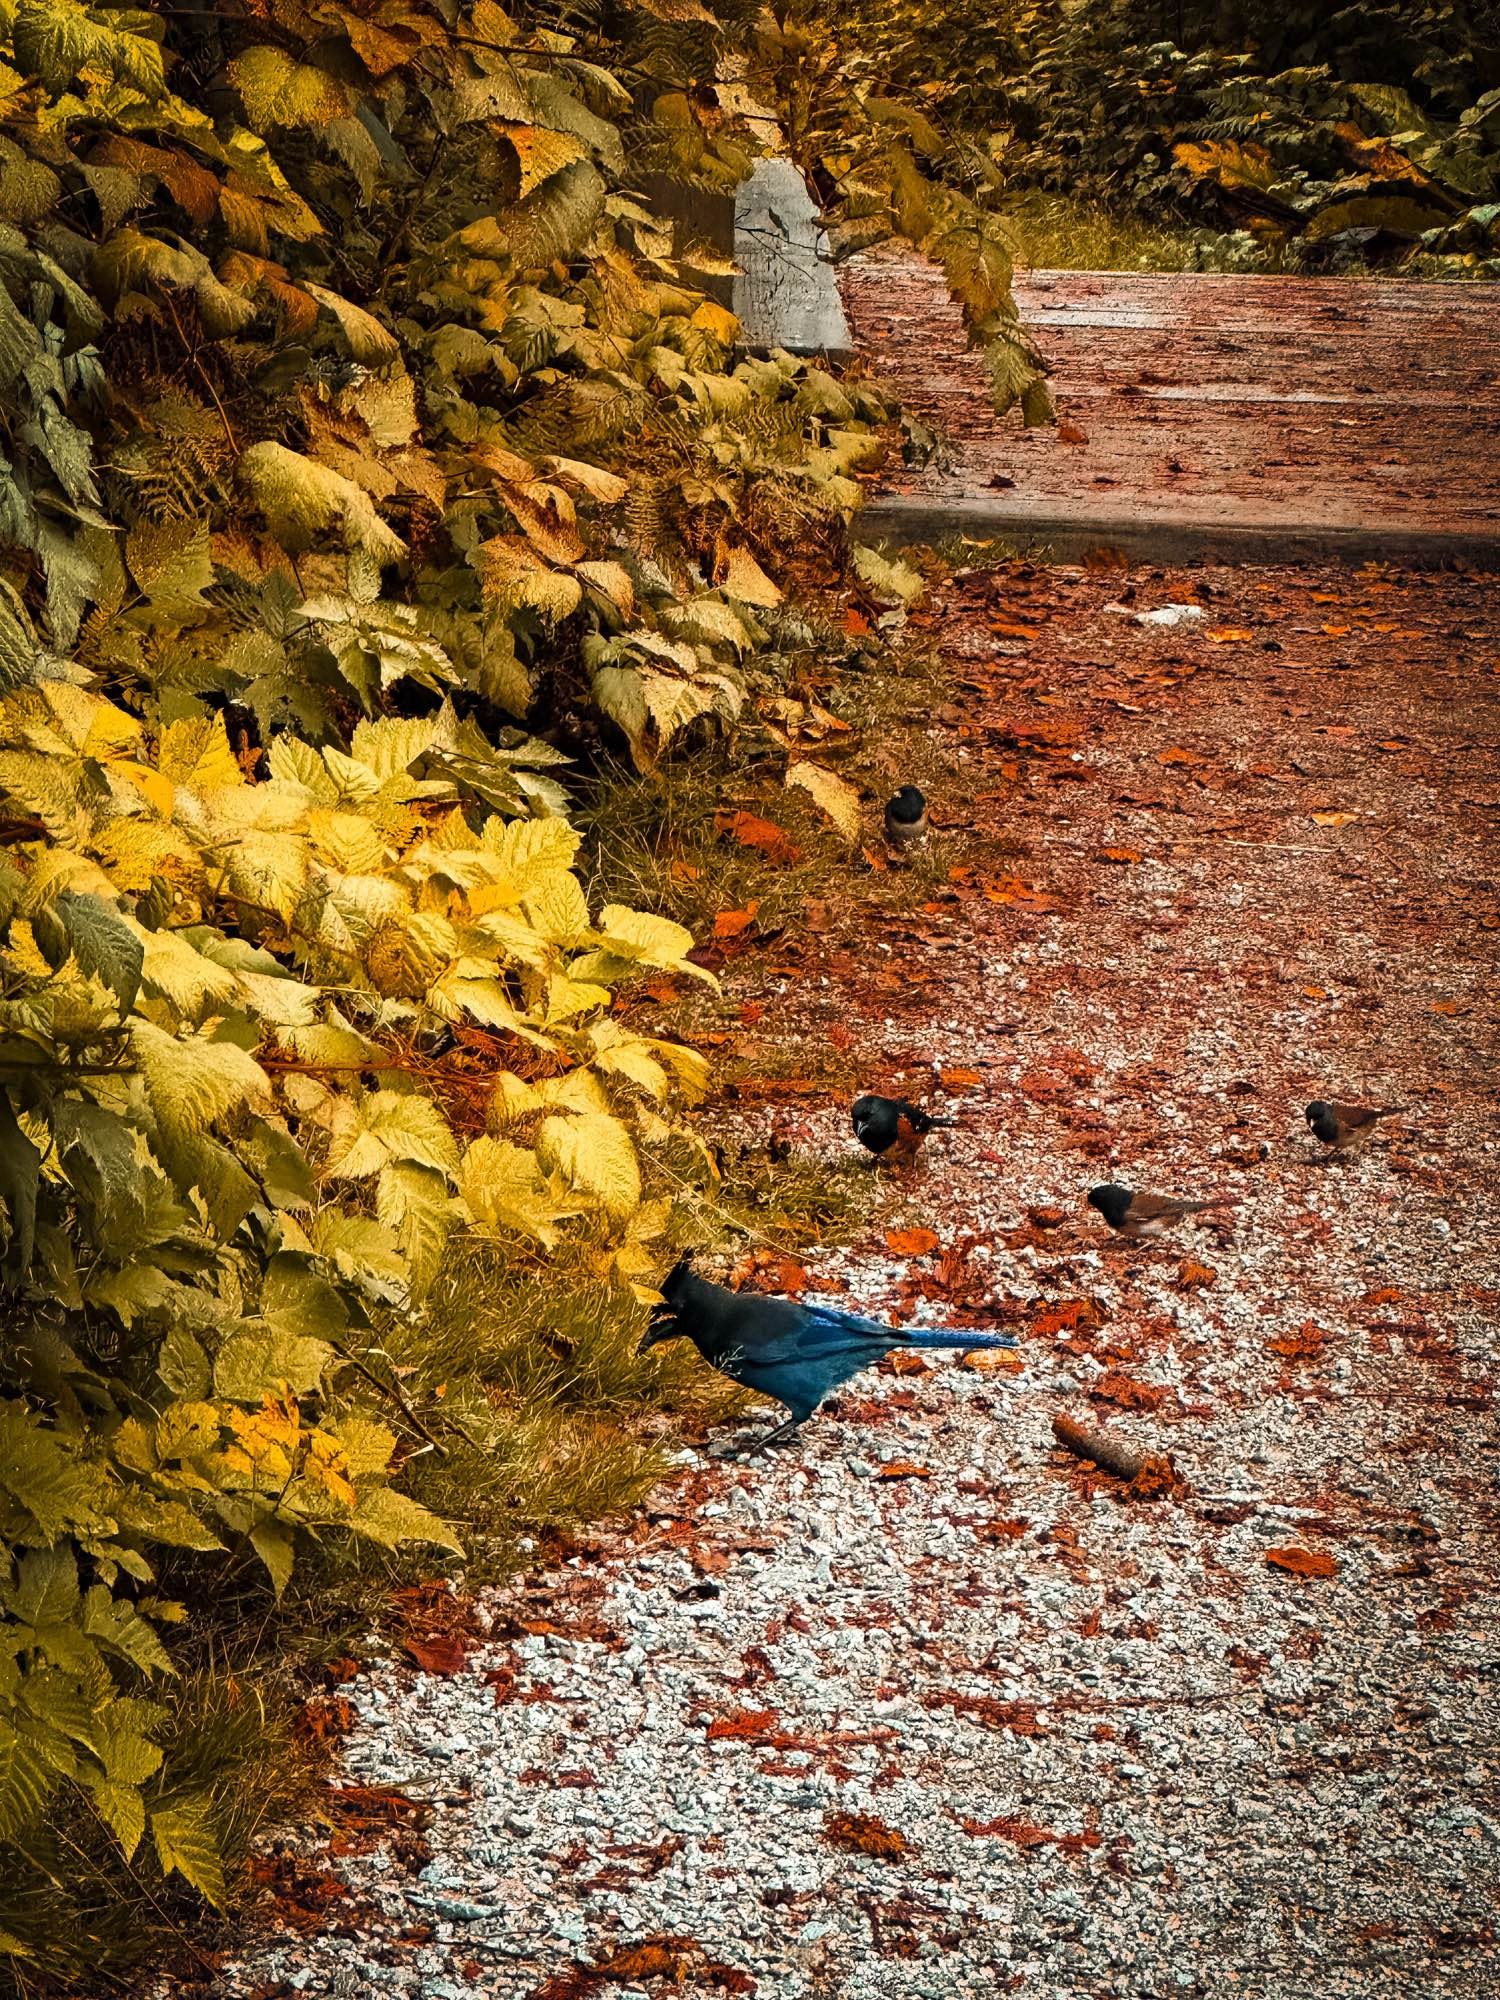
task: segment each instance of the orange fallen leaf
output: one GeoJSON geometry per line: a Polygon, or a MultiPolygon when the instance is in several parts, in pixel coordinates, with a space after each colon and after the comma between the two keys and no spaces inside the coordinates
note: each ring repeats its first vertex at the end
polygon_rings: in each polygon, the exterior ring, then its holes
{"type": "Polygon", "coordinates": [[[1450,1000],[1432,1002],[1431,1012],[1446,1016],[1456,1016],[1463,1010],[1462,1003],[1450,1000]]]}
{"type": "Polygon", "coordinates": [[[1308,985],[1301,990],[1308,997],[1314,999],[1321,1000],[1329,998],[1327,989],[1316,986],[1308,985]]]}
{"type": "Polygon", "coordinates": [[[828,1028],[828,1038],[833,1047],[841,1051],[845,1051],[852,1047],[855,1038],[852,1030],[841,1022],[835,1022],[828,1028]]]}
{"type": "Polygon", "coordinates": [[[877,849],[862,846],[861,855],[872,872],[887,872],[889,863],[885,855],[877,849]]]}
{"type": "Polygon", "coordinates": [[[881,1365],[883,1370],[899,1375],[924,1375],[931,1372],[931,1365],[918,1353],[904,1349],[897,1349],[888,1353],[881,1365]]]}
{"type": "Polygon", "coordinates": [[[1323,633],[1329,636],[1346,636],[1352,628],[1346,624],[1335,624],[1325,623],[1322,627],[1323,633]]]}
{"type": "Polygon", "coordinates": [[[992,634],[1003,637],[1027,640],[1035,638],[1037,634],[1036,628],[1016,621],[1003,618],[996,618],[991,621],[989,628],[992,634]]]}
{"type": "Polygon", "coordinates": [[[1326,1579],[1336,1575],[1339,1567],[1337,1560],[1325,1552],[1290,1545],[1266,1550],[1266,1561],[1268,1565],[1281,1571],[1307,1579],[1326,1579]]]}
{"type": "Polygon", "coordinates": [[[912,1256],[926,1255],[937,1248],[940,1240],[936,1232],[926,1228],[917,1228],[887,1231],[885,1238],[886,1247],[897,1255],[912,1256]]]}
{"type": "Polygon", "coordinates": [[[907,1852],[907,1843],[903,1836],[872,1815],[853,1813],[830,1813],[825,1821],[823,1831],[825,1839],[836,1847],[886,1861],[898,1860],[907,1852]]]}
{"type": "Polygon", "coordinates": [[[1217,1270],[1191,1258],[1185,1258],[1180,1265],[1176,1281],[1177,1289],[1184,1290],[1210,1287],[1216,1282],[1217,1270]]]}
{"type": "Polygon", "coordinates": [[[1355,820],[1359,815],[1352,811],[1318,810],[1312,812],[1311,817],[1317,824],[1333,827],[1341,827],[1355,820]]]}
{"type": "Polygon", "coordinates": [[[679,881],[695,881],[701,878],[701,870],[678,857],[671,862],[669,873],[672,880],[679,881]]]}
{"type": "Polygon", "coordinates": [[[1242,628],[1218,628],[1209,630],[1204,635],[1207,640],[1213,643],[1245,642],[1254,638],[1253,630],[1242,628]]]}
{"type": "Polygon", "coordinates": [[[982,1073],[977,1069],[958,1067],[951,1067],[940,1070],[940,1078],[944,1090],[950,1092],[963,1092],[977,1087],[982,1082],[982,1073]]]}
{"type": "Polygon", "coordinates": [[[1128,865],[1139,863],[1143,857],[1139,851],[1125,847],[1106,847],[1098,851],[1095,858],[1101,862],[1118,865],[1128,865]]]}
{"type": "Polygon", "coordinates": [[[1179,747],[1171,747],[1157,754],[1157,761],[1165,765],[1187,765],[1202,762],[1202,756],[1179,747]]]}
{"type": "Polygon", "coordinates": [[[972,1372],[996,1372],[1019,1373],[1023,1366],[1022,1358],[1015,1349],[986,1349],[974,1349],[964,1354],[961,1365],[972,1372]]]}
{"type": "Polygon", "coordinates": [[[766,1010],[764,1003],[758,1002],[746,1002],[741,1005],[739,1012],[739,1020],[746,1025],[754,1025],[759,1023],[764,1017],[766,1010]]]}
{"type": "Polygon", "coordinates": [[[931,1477],[931,1469],[927,1466],[916,1462],[904,1460],[893,1460],[877,1467],[876,1471],[877,1477],[883,1480],[892,1480],[908,1478],[916,1478],[925,1479],[931,1477]]]}
{"type": "Polygon", "coordinates": [[[1061,443],[1073,446],[1086,445],[1089,441],[1088,434],[1077,424],[1063,417],[1057,424],[1056,434],[1061,443]]]}
{"type": "Polygon", "coordinates": [[[739,936],[751,927],[755,920],[758,909],[758,901],[753,901],[743,910],[725,910],[718,913],[714,919],[713,934],[718,940],[739,936]]]}
{"type": "Polygon", "coordinates": [[[468,1655],[469,1643],[464,1634],[437,1634],[426,1639],[409,1639],[404,1642],[404,1649],[414,1664],[423,1672],[439,1675],[453,1675],[462,1671],[468,1655]]]}
{"type": "Polygon", "coordinates": [[[790,864],[802,859],[801,851],[779,825],[759,815],[745,811],[716,814],[716,829],[722,834],[727,834],[741,844],[761,851],[771,860],[780,864],[790,864]]]}

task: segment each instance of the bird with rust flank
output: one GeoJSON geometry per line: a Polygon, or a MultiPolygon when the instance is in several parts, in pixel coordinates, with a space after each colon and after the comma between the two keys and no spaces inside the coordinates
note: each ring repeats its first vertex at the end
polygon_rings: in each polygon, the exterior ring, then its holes
{"type": "Polygon", "coordinates": [[[1408,1106],[1382,1107],[1315,1100],[1306,1106],[1304,1114],[1306,1122],[1316,1138],[1331,1151],[1342,1151],[1371,1135],[1379,1121],[1402,1114],[1408,1106]]]}
{"type": "Polygon", "coordinates": [[[1135,1239],[1160,1235],[1177,1222],[1191,1214],[1235,1205],[1234,1198],[1221,1196],[1202,1200],[1187,1200],[1134,1191],[1117,1183],[1105,1183],[1092,1188],[1087,1198],[1088,1204],[1100,1214],[1113,1232],[1135,1239]]]}
{"type": "Polygon", "coordinates": [[[909,784],[900,788],[887,803],[884,814],[884,828],[887,841],[895,850],[904,851],[917,845],[926,838],[929,826],[926,798],[918,787],[909,784]]]}
{"type": "Polygon", "coordinates": [[[957,1121],[932,1115],[905,1098],[890,1098],[876,1094],[866,1094],[855,1100],[851,1108],[851,1121],[855,1135],[860,1144],[879,1161],[888,1160],[903,1166],[912,1164],[925,1138],[932,1129],[953,1127],[957,1121]]]}
{"type": "Polygon", "coordinates": [[[698,1277],[684,1257],[661,1283],[662,1303],[652,1309],[651,1324],[638,1349],[642,1353],[664,1341],[687,1337],[706,1362],[735,1382],[782,1404],[789,1416],[754,1443],[745,1456],[753,1456],[790,1438],[833,1390],[893,1350],[943,1349],[960,1352],[1015,1347],[1015,1337],[953,1328],[900,1328],[826,1307],[807,1305],[784,1297],[737,1293],[698,1277]]]}

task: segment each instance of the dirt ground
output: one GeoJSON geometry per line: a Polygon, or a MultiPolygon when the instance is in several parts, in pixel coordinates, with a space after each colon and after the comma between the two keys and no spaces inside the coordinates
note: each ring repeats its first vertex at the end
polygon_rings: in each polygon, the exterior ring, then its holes
{"type": "Polygon", "coordinates": [[[443,1675],[382,1663],[355,1679],[346,1778],[426,1802],[421,1843],[343,1843],[335,1923],[254,1943],[217,1991],[550,2000],[704,1991],[791,2000],[969,1996],[1488,1996],[1500,1988],[1500,1749],[1494,1393],[1500,1278],[1500,1152],[1495,1081],[1500,945],[1500,639],[1492,578],[1403,572],[1031,567],[960,570],[916,616],[943,653],[949,687],[890,744],[930,790],[938,864],[924,905],[876,917],[851,874],[806,926],[725,965],[742,1055],[760,1065],[706,1123],[804,1150],[848,1150],[847,1101],[805,1081],[806,1051],[830,1048],[863,1088],[899,1085],[956,1115],[910,1175],[883,1174],[875,1222],[859,1243],[805,1256],[807,1288],[871,1313],[1016,1331],[1018,1372],[940,1361],[854,1383],[790,1453],[738,1466],[695,1457],[643,1510],[479,1609],[489,1639],[443,1675]],[[1107,1178],[1238,1205],[1159,1244],[1116,1245],[1083,1198],[1107,1178]],[[1300,1116],[1317,1095],[1410,1106],[1365,1152],[1325,1161],[1300,1116]],[[1175,1483],[1149,1498],[1056,1445],[1054,1415],[1170,1460],[1175,1483]]]}

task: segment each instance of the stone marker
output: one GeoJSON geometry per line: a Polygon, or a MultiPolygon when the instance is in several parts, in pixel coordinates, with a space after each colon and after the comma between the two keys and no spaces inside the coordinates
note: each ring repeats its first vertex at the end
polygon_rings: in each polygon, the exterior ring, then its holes
{"type": "Polygon", "coordinates": [[[823,354],[842,361],[851,357],[852,345],[819,212],[798,169],[787,159],[762,158],[736,192],[734,250],[741,274],[733,281],[733,309],[742,323],[744,344],[753,351],[779,347],[798,355],[823,354]]]}

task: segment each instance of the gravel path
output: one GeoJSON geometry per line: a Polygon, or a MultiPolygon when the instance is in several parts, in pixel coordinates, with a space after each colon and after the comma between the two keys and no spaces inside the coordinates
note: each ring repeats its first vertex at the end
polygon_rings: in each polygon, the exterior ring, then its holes
{"type": "MultiPolygon", "coordinates": [[[[867,938],[813,934],[796,962],[742,961],[729,983],[785,1042],[852,1035],[866,1082],[925,1082],[935,1062],[962,1114],[861,1245],[813,1264],[813,1288],[878,1311],[1017,1328],[1019,1374],[949,1363],[861,1380],[791,1453],[747,1467],[693,1461],[643,1509],[526,1586],[481,1600],[485,1641],[453,1676],[376,1664],[346,1688],[359,1714],[341,1779],[429,1802],[424,1839],[343,1842],[329,1922],[314,1936],[267,1932],[219,1977],[216,1994],[561,2000],[703,1992],[814,2000],[984,1996],[1491,1996],[1500,1986],[1493,1375],[1500,1278],[1495,1071],[1500,681],[1492,586],[1464,577],[1014,570],[958,576],[930,617],[961,683],[929,727],[955,879],[926,909],[867,938]],[[1140,1249],[1112,1245],[1080,1197],[1111,1171],[1166,1192],[1240,1194],[1231,1218],[1140,1249]],[[1184,1485],[1151,1502],[1054,1448],[1056,1411],[1170,1455],[1184,1485]],[[1301,1125],[1300,1105],[1320,1091],[1416,1105],[1363,1155],[1325,1165],[1301,1125]],[[1186,599],[1205,613],[1175,628],[1138,615],[1186,599]]],[[[839,1105],[776,1106],[771,1084],[734,1113],[751,1128],[790,1118],[803,1143],[847,1144],[839,1105]]]]}

